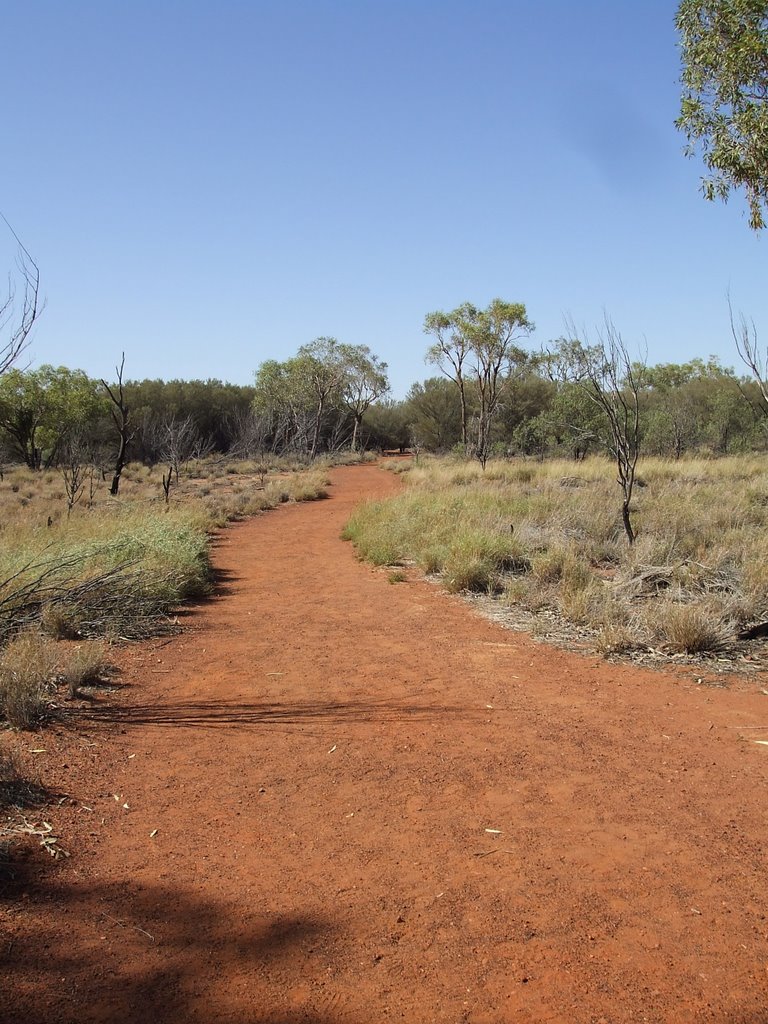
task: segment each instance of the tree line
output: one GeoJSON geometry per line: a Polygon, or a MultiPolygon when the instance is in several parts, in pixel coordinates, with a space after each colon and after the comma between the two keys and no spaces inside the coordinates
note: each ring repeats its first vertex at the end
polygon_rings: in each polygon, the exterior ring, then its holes
{"type": "MultiPolygon", "coordinates": [[[[265,453],[315,456],[344,449],[460,451],[483,462],[491,455],[570,456],[577,459],[606,447],[606,410],[594,402],[595,382],[584,386],[591,348],[574,333],[534,353],[517,345],[533,328],[522,304],[493,301],[485,311],[466,304],[450,313],[430,313],[423,327],[432,340],[425,359],[442,372],[413,384],[402,401],[390,398],[387,366],[365,346],[344,345],[331,338],[318,338],[285,361],[267,360],[257,370],[253,386],[232,385],[218,380],[120,380],[127,415],[126,457],[148,463],[165,462],[174,465],[212,452],[255,458],[265,453]]],[[[613,379],[602,391],[619,396],[637,391],[638,441],[645,452],[675,459],[694,452],[722,455],[766,448],[767,402],[757,374],[740,375],[714,358],[647,366],[626,356],[617,363],[602,351],[603,367],[614,370],[613,379]]],[[[84,456],[107,465],[118,443],[110,391],[118,384],[89,378],[83,371],[44,365],[31,371],[10,367],[0,377],[0,458],[39,470],[72,460],[78,447],[84,456]]]]}

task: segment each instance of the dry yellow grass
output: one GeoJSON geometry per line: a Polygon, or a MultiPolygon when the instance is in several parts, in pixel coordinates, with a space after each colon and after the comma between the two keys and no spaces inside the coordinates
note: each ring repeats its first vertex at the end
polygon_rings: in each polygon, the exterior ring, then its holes
{"type": "Polygon", "coordinates": [[[110,497],[107,484],[99,478],[68,515],[66,496],[58,473],[34,473],[21,467],[6,472],[0,484],[0,646],[21,629],[40,626],[51,636],[61,638],[96,636],[129,637],[161,629],[169,623],[168,614],[177,603],[205,592],[209,585],[208,533],[229,520],[257,513],[287,501],[311,500],[325,495],[328,481],[325,466],[316,464],[312,468],[280,460],[259,464],[209,459],[185,467],[166,504],[162,484],[163,466],[126,465],[118,498],[110,497]]]}
{"type": "Polygon", "coordinates": [[[632,511],[639,538],[630,548],[620,522],[620,494],[612,464],[598,457],[577,463],[557,460],[542,463],[524,460],[489,462],[485,473],[478,464],[446,459],[422,458],[407,471],[407,490],[391,500],[363,505],[348,523],[345,536],[354,541],[363,557],[380,564],[416,563],[427,572],[440,573],[449,590],[504,591],[505,599],[535,611],[549,606],[574,623],[589,626],[599,634],[598,646],[607,652],[647,645],[682,651],[717,650],[728,644],[742,625],[768,617],[768,461],[758,455],[710,460],[667,461],[650,458],[641,463],[632,511]]]}

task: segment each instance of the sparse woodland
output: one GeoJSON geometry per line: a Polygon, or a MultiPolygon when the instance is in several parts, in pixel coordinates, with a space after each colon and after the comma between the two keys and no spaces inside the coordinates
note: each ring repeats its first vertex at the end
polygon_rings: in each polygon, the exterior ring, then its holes
{"type": "Polygon", "coordinates": [[[381,565],[417,565],[454,591],[489,594],[502,604],[570,623],[604,654],[643,650],[693,654],[728,651],[746,630],[768,617],[766,522],[768,511],[768,411],[760,346],[753,325],[733,319],[735,344],[749,373],[742,376],[712,360],[652,366],[635,356],[609,319],[590,337],[575,330],[536,352],[527,340],[534,329],[523,305],[496,300],[484,311],[468,305],[426,317],[427,360],[442,372],[413,385],[403,401],[390,398],[387,366],[367,348],[320,337],[286,361],[262,363],[251,388],[210,381],[132,381],[125,376],[125,357],[109,383],[65,367],[24,370],[10,364],[0,377],[1,519],[0,590],[0,712],[11,723],[29,728],[50,714],[63,684],[70,696],[108,660],[108,644],[176,628],[174,608],[210,588],[207,534],[229,519],[325,494],[327,462],[409,450],[408,487],[399,499],[359,510],[346,532],[365,557],[381,565]],[[47,665],[26,679],[19,664],[47,665]]]}

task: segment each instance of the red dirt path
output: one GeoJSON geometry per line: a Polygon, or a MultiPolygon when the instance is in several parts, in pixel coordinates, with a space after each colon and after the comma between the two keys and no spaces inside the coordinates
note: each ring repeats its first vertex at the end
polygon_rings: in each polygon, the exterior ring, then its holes
{"type": "Polygon", "coordinates": [[[473,615],[464,604],[420,580],[392,586],[385,573],[362,565],[338,534],[360,497],[394,492],[399,483],[373,466],[336,470],[327,502],[287,507],[224,531],[213,553],[223,581],[216,598],[190,611],[184,636],[122,652],[124,690],[100,699],[88,717],[30,739],[39,772],[74,798],[47,811],[72,858],[54,863],[35,853],[24,877],[0,897],[0,1020],[4,1022],[236,1022],[243,1024],[367,1024],[390,1019],[409,1022],[694,1022],[764,1024],[768,1019],[768,864],[765,847],[768,745],[768,701],[751,682],[722,690],[544,647],[473,615]]]}

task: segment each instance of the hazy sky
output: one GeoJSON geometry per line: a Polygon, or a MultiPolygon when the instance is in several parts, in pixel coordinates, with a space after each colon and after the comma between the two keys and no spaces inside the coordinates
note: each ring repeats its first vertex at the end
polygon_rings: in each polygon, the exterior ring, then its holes
{"type": "MultiPolygon", "coordinates": [[[[215,377],[248,384],[261,360],[287,357],[320,334],[367,345],[388,362],[396,395],[430,372],[424,363],[423,316],[468,300],[482,306],[495,297],[524,302],[537,327],[531,343],[536,347],[563,333],[563,316],[591,326],[608,311],[630,346],[646,344],[652,363],[718,354],[727,365],[737,362],[728,326],[726,292],[768,337],[767,237],[751,233],[740,196],[727,205],[706,203],[699,193],[700,166],[683,155],[683,140],[673,127],[679,103],[679,62],[672,0],[472,0],[281,0],[26,2],[3,7],[1,208],[40,265],[48,306],[35,332],[30,359],[81,368],[95,376],[110,376],[124,349],[129,377],[215,377]]],[[[0,268],[13,265],[13,240],[3,230],[0,268]]]]}

